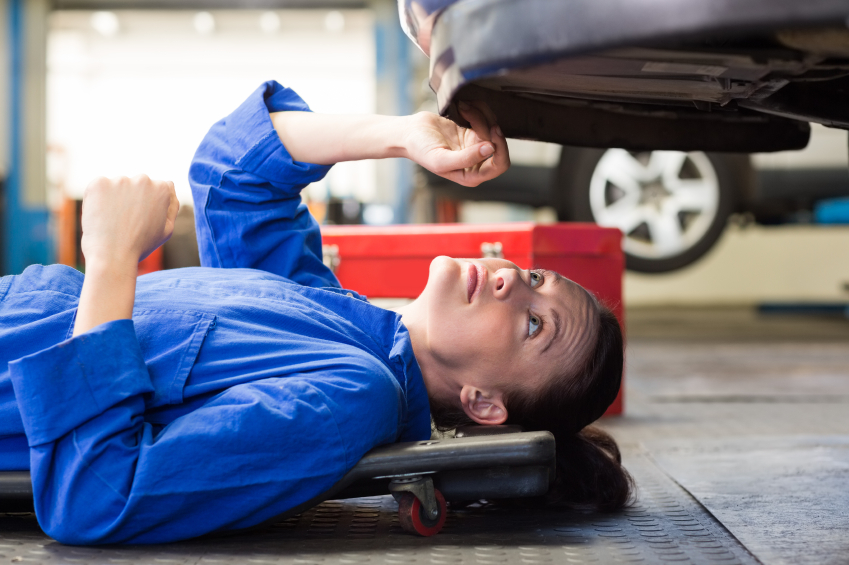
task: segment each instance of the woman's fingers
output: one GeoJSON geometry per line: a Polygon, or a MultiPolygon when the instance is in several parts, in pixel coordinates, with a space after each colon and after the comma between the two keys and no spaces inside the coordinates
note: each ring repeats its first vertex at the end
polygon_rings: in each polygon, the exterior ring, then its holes
{"type": "Polygon", "coordinates": [[[179,212],[180,204],[175,191],[174,183],[170,181],[164,181],[164,187],[169,195],[169,204],[167,212],[164,233],[164,238],[163,243],[169,239],[173,233],[178,212],[179,212]]]}
{"type": "Polygon", "coordinates": [[[480,110],[466,102],[461,102],[458,104],[462,117],[470,123],[472,129],[480,141],[491,141],[491,125],[484,114],[480,110]]]}
{"type": "Polygon", "coordinates": [[[161,181],[165,190],[168,194],[169,200],[169,204],[167,214],[167,219],[172,222],[175,221],[178,211],[179,213],[180,204],[176,194],[175,186],[172,181],[161,181]]]}
{"type": "Polygon", "coordinates": [[[491,130],[491,138],[496,150],[491,159],[487,159],[472,166],[459,170],[450,171],[450,175],[445,175],[448,179],[460,184],[473,187],[498,176],[507,170],[510,166],[509,151],[507,146],[506,139],[498,126],[494,126],[491,130]]]}
{"type": "Polygon", "coordinates": [[[438,174],[443,175],[450,172],[472,168],[479,164],[488,158],[493,155],[494,148],[492,142],[483,142],[460,150],[440,149],[435,152],[432,170],[438,174]]]}
{"type": "Polygon", "coordinates": [[[498,121],[496,115],[491,109],[486,102],[479,100],[475,100],[468,103],[478,110],[486,118],[488,126],[491,128],[496,125],[498,121]]]}
{"type": "Polygon", "coordinates": [[[497,124],[492,127],[491,139],[495,147],[495,152],[492,159],[483,166],[481,171],[491,179],[505,172],[510,166],[509,150],[505,136],[497,124]],[[485,168],[490,170],[483,170],[485,168]]]}
{"type": "Polygon", "coordinates": [[[494,113],[485,102],[481,101],[459,102],[462,115],[469,121],[477,137],[491,141],[495,147],[495,153],[492,159],[486,163],[482,163],[478,171],[466,171],[467,175],[471,177],[469,181],[479,183],[496,177],[508,169],[510,165],[509,153],[504,135],[497,123],[497,119],[494,113]],[[480,131],[486,123],[486,132],[480,131]]]}

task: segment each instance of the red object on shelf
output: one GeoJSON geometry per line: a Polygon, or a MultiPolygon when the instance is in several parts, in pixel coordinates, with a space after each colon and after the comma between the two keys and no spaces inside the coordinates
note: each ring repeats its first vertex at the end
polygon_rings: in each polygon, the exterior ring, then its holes
{"type": "Polygon", "coordinates": [[[138,268],[138,275],[141,275],[161,270],[163,265],[163,247],[161,246],[139,263],[138,268]]]}
{"type": "MultiPolygon", "coordinates": [[[[621,233],[616,228],[604,228],[588,223],[571,223],[540,225],[527,223],[473,225],[410,225],[381,227],[359,226],[322,226],[324,248],[338,259],[336,273],[342,285],[372,298],[416,298],[426,285],[430,262],[438,255],[473,258],[500,252],[502,256],[524,269],[543,268],[555,271],[587,288],[603,303],[613,310],[624,330],[624,314],[622,302],[622,280],[624,268],[624,258],[621,248],[621,233]]],[[[622,389],[605,415],[621,414],[623,410],[622,389]]]]}

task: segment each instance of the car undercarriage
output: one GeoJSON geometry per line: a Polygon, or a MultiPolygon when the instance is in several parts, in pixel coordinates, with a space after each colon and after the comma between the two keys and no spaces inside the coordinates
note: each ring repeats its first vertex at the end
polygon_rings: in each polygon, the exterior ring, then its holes
{"type": "MultiPolygon", "coordinates": [[[[846,1],[818,0],[801,5],[787,1],[712,2],[707,4],[688,1],[658,2],[572,2],[493,0],[455,3],[434,18],[427,44],[431,55],[431,85],[437,94],[440,112],[462,123],[456,105],[461,100],[484,100],[493,108],[507,136],[589,147],[618,147],[634,150],[653,149],[756,152],[804,148],[809,138],[808,121],[849,130],[849,30],[846,26],[849,5],[846,1]]],[[[428,34],[417,27],[418,37],[428,34]]]]}

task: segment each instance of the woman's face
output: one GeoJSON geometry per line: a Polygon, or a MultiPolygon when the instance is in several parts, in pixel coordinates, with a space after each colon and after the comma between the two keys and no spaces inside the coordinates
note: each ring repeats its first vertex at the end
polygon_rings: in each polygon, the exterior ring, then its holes
{"type": "Polygon", "coordinates": [[[429,352],[442,368],[455,371],[476,386],[491,386],[507,392],[518,386],[537,390],[548,378],[566,372],[584,360],[594,342],[596,306],[583,287],[549,270],[521,270],[514,263],[501,259],[456,259],[439,256],[431,264],[427,286],[419,299],[426,317],[426,333],[429,352]]]}

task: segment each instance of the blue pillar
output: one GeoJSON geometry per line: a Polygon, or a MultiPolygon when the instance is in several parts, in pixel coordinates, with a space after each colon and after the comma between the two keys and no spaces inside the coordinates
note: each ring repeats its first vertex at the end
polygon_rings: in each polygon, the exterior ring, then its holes
{"type": "MultiPolygon", "coordinates": [[[[8,66],[8,129],[6,133],[8,141],[8,165],[5,184],[4,248],[2,274],[18,274],[31,264],[52,262],[53,248],[50,232],[50,216],[44,196],[45,186],[31,186],[28,194],[28,183],[45,183],[45,171],[34,170],[34,174],[27,174],[27,151],[45,151],[43,139],[44,132],[32,132],[34,136],[26,136],[26,127],[43,127],[43,117],[46,112],[43,96],[27,96],[28,82],[31,89],[33,82],[27,80],[27,71],[39,73],[44,67],[39,64],[36,69],[27,69],[28,49],[32,49],[33,43],[28,41],[28,23],[45,26],[44,22],[27,22],[28,16],[39,18],[41,14],[28,14],[27,0],[7,0],[7,52],[9,57],[8,66]],[[41,119],[33,120],[32,124],[27,123],[26,116],[39,115],[41,119]],[[42,107],[27,107],[27,104],[36,104],[42,107]],[[31,144],[28,139],[42,140],[31,144]]],[[[45,76],[34,76],[35,88],[43,89],[45,76]]],[[[35,168],[44,163],[42,155],[33,160],[35,168]]],[[[44,49],[35,49],[34,55],[44,56],[44,49]]]]}
{"type": "MultiPolygon", "coordinates": [[[[408,115],[414,111],[411,89],[413,78],[413,71],[411,61],[411,49],[415,47],[401,29],[396,2],[374,2],[375,17],[376,75],[378,90],[378,112],[399,115],[408,115]]],[[[394,164],[394,172],[390,177],[394,194],[393,206],[395,223],[408,223],[409,205],[414,183],[414,165],[405,159],[398,159],[394,164]]]]}

